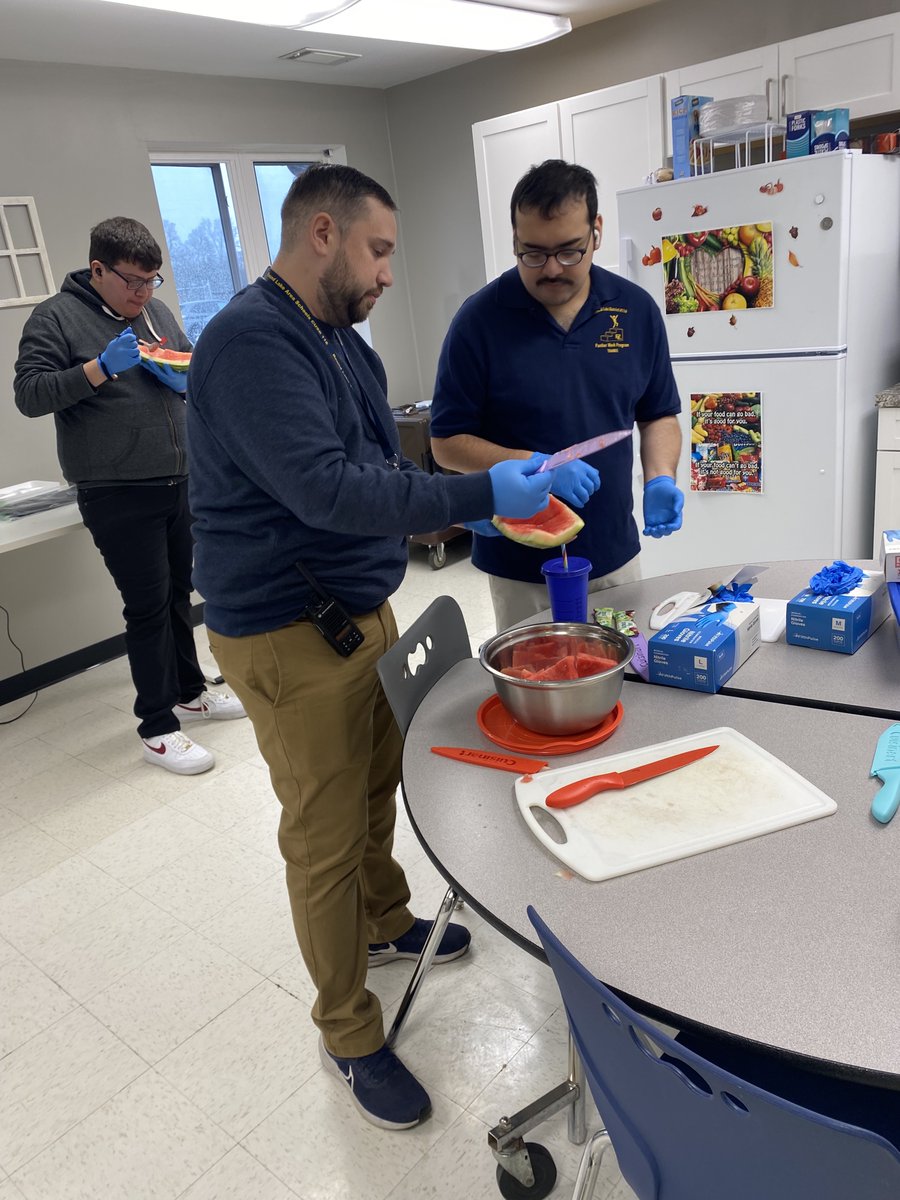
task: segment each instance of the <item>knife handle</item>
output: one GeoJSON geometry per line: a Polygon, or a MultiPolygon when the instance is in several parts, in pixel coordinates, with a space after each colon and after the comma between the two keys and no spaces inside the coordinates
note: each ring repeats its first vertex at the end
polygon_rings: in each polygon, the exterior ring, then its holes
{"type": "Polygon", "coordinates": [[[871,808],[872,816],[881,823],[888,823],[895,814],[900,806],[900,771],[891,770],[879,791],[873,799],[871,808]]]}
{"type": "Polygon", "coordinates": [[[622,775],[616,772],[594,776],[571,783],[555,790],[546,797],[545,803],[548,808],[567,808],[575,805],[602,791],[616,789],[622,789],[625,785],[622,775]]]}

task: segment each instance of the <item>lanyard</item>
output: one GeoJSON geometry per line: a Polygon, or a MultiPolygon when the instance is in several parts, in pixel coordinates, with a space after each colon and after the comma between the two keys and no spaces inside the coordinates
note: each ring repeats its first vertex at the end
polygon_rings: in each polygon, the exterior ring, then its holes
{"type": "Polygon", "coordinates": [[[384,455],[386,464],[393,468],[399,468],[399,455],[394,451],[383,425],[372,403],[361,384],[353,368],[337,329],[334,336],[341,351],[341,356],[332,348],[330,341],[318,322],[303,302],[270,266],[263,277],[278,288],[294,305],[306,319],[318,335],[325,347],[329,352],[329,357],[336,367],[347,385],[352,396],[359,404],[374,432],[384,455]]]}

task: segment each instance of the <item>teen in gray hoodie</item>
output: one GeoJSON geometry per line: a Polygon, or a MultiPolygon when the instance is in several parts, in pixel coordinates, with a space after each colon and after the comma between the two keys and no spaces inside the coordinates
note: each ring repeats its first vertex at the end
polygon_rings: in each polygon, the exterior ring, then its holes
{"type": "Polygon", "coordinates": [[[243,708],[233,695],[209,692],[197,659],[190,613],[192,553],[191,518],[188,506],[185,425],[186,375],[166,365],[141,361],[139,341],[189,353],[191,345],[165,303],[150,297],[163,281],[158,271],[163,259],[158,244],[142,223],[115,216],[91,230],[88,268],[69,273],[59,293],[36,307],[24,326],[14,382],[16,406],[29,418],[54,414],[59,462],[67,480],[77,485],[79,510],[123,598],[127,653],[137,695],[134,709],[145,760],[180,774],[195,774],[213,767],[213,755],[179,731],[186,719],[243,717],[243,708]]]}

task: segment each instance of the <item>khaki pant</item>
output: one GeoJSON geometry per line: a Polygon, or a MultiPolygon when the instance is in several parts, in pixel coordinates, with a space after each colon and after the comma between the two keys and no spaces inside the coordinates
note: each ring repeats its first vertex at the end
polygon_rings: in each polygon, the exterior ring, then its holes
{"type": "MultiPolygon", "coordinates": [[[[499,632],[551,608],[546,584],[530,583],[512,580],[491,575],[489,581],[497,631],[499,632]]],[[[590,579],[587,619],[591,620],[592,605],[590,599],[592,594],[618,585],[633,582],[641,578],[639,555],[635,556],[620,568],[604,576],[590,579]]]]}
{"type": "Polygon", "coordinates": [[[379,999],[365,988],[368,944],[393,940],[412,926],[407,882],[401,867],[392,859],[396,788],[399,782],[402,739],[376,674],[376,661],[397,639],[397,628],[388,603],[356,620],[366,640],[348,659],[341,658],[308,622],[297,622],[273,632],[236,638],[209,632],[210,647],[227,682],[245,706],[282,809],[279,836],[296,935],[305,963],[319,994],[311,1012],[330,1052],[343,1057],[358,1057],[378,1050],[385,1040],[379,999]]]}

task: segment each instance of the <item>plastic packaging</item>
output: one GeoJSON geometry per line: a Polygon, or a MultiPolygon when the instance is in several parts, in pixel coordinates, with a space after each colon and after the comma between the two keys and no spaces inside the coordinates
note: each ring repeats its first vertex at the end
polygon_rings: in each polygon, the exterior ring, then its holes
{"type": "Polygon", "coordinates": [[[713,137],[719,133],[731,132],[746,126],[751,126],[765,123],[768,118],[768,102],[765,95],[749,95],[718,101],[712,101],[702,106],[699,111],[699,133],[701,137],[713,137]]]}

